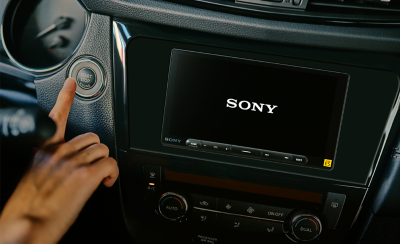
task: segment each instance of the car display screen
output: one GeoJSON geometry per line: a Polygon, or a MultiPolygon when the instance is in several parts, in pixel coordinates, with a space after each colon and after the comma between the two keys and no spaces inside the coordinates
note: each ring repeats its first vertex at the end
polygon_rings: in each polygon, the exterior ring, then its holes
{"type": "Polygon", "coordinates": [[[216,153],[278,163],[287,163],[330,170],[334,167],[336,149],[349,79],[347,74],[265,62],[174,49],[172,51],[161,141],[164,146],[174,146],[211,153],[216,153]]]}

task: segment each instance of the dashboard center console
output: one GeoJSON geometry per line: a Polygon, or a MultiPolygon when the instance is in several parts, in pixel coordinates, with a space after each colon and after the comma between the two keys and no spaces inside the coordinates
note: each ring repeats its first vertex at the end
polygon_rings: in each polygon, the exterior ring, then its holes
{"type": "Polygon", "coordinates": [[[264,243],[268,240],[277,243],[309,242],[340,243],[355,221],[385,141],[385,134],[392,123],[390,117],[397,102],[399,83],[397,75],[387,71],[299,58],[277,56],[218,46],[205,45],[195,41],[184,41],[172,34],[165,38],[134,36],[134,29],[114,21],[114,36],[115,80],[123,80],[115,84],[116,124],[118,159],[121,170],[121,193],[127,224],[138,228],[135,220],[145,224],[156,233],[150,236],[158,241],[164,238],[179,243],[264,243]],[[367,135],[369,140],[359,140],[367,135]]]}

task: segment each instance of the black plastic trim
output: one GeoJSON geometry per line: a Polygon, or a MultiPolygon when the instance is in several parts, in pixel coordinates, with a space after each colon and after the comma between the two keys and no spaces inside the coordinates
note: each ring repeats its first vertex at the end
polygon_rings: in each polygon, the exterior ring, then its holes
{"type": "Polygon", "coordinates": [[[260,19],[200,9],[168,2],[151,0],[81,0],[82,2],[89,11],[127,19],[153,23],[165,26],[170,26],[185,29],[205,32],[238,38],[244,38],[261,41],[266,41],[288,45],[297,45],[310,46],[316,48],[331,48],[358,51],[379,52],[385,53],[400,54],[400,28],[364,28],[308,24],[292,22],[288,22],[260,19]]]}

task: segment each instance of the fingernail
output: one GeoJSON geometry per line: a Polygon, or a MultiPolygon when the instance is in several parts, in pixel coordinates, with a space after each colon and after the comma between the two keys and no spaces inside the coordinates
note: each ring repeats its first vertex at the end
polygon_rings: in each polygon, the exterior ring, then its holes
{"type": "Polygon", "coordinates": [[[63,88],[63,90],[67,91],[71,91],[75,89],[75,85],[76,81],[72,78],[68,78],[65,82],[63,88]]]}

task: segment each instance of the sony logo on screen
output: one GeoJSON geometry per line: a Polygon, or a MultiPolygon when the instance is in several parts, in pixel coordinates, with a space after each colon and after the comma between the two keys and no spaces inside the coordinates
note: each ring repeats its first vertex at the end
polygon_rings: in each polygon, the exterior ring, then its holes
{"type": "Polygon", "coordinates": [[[165,141],[177,143],[179,143],[182,141],[178,139],[168,138],[166,136],[165,141]]]}
{"type": "Polygon", "coordinates": [[[241,101],[238,103],[237,99],[229,98],[231,99],[227,99],[227,103],[226,107],[231,108],[235,108],[239,107],[242,110],[247,110],[251,109],[251,111],[256,111],[263,112],[264,106],[268,108],[268,113],[273,114],[273,110],[279,106],[266,104],[252,102],[244,101],[246,100],[241,101]]]}

